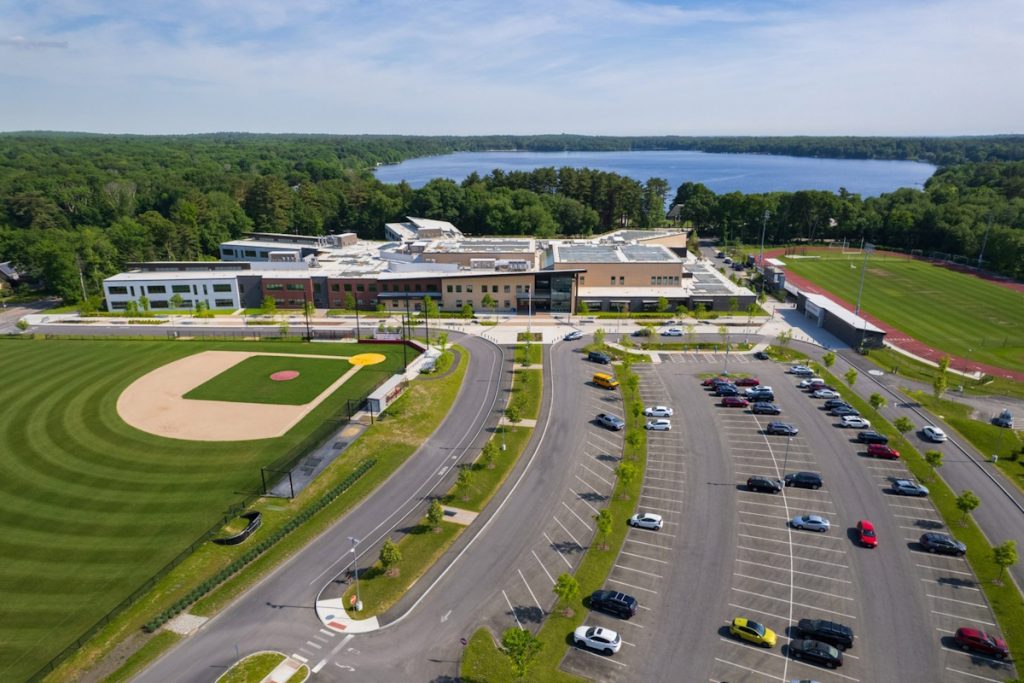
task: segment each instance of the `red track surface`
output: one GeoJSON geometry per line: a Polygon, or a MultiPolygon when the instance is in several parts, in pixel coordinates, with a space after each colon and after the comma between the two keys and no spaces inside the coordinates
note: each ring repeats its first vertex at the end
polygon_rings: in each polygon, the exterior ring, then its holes
{"type": "MultiPolygon", "coordinates": [[[[1003,377],[1024,382],[1024,373],[966,359],[962,357],[954,356],[931,347],[911,337],[905,332],[862,311],[860,315],[886,332],[886,342],[917,356],[937,363],[943,356],[950,356],[950,368],[959,371],[982,372],[989,375],[1003,377]]],[[[786,279],[803,291],[822,295],[852,312],[854,305],[806,279],[787,270],[786,279]]],[[[1010,281],[1005,281],[987,277],[983,278],[1018,292],[1024,292],[1024,285],[1010,281]]],[[[779,258],[785,256],[785,249],[779,248],[765,251],[765,258],[779,258]]],[[[972,271],[952,266],[945,266],[970,275],[976,275],[972,271]]],[[[892,256],[906,256],[901,254],[892,254],[892,256]]]]}

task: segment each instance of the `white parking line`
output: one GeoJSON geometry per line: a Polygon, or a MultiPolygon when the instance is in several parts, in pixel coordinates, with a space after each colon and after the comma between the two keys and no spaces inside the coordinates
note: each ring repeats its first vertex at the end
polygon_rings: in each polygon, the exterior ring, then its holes
{"type": "Polygon", "coordinates": [[[322,644],[315,643],[311,641],[306,641],[306,644],[317,649],[322,649],[322,644]]]}
{"type": "MultiPolygon", "coordinates": [[[[743,537],[766,541],[774,543],[786,544],[790,544],[790,541],[739,533],[738,536],[743,537]]],[[[820,551],[844,554],[847,552],[842,549],[832,549],[815,546],[810,546],[798,543],[793,544],[802,548],[809,548],[820,551]]],[[[844,539],[828,538],[827,535],[824,539],[832,540],[841,542],[844,539]]],[[[819,533],[817,532],[808,532],[811,533],[819,533]]]]}
{"type": "Polygon", "coordinates": [[[784,516],[759,513],[742,510],[736,510],[739,514],[762,517],[779,521],[786,521],[784,516]]]}
{"type": "Polygon", "coordinates": [[[653,485],[645,484],[642,489],[652,489],[662,491],[667,491],[675,493],[679,493],[679,489],[675,488],[654,486],[653,485]]]}
{"type": "Polygon", "coordinates": [[[553,584],[557,583],[554,578],[553,578],[546,568],[544,564],[540,559],[536,552],[531,549],[531,552],[544,572],[552,583],[553,584]]]}
{"type": "Polygon", "coordinates": [[[793,601],[783,598],[778,598],[760,593],[732,587],[730,590],[759,597],[809,609],[813,609],[851,619],[856,619],[856,616],[847,614],[834,610],[830,610],[817,606],[793,601]]]}
{"type": "Polygon", "coordinates": [[[521,570],[517,568],[517,571],[527,589],[541,613],[543,615],[545,611],[539,602],[526,579],[521,570]]]}
{"type": "MultiPolygon", "coordinates": [[[[643,508],[645,512],[649,511],[653,511],[665,514],[676,514],[680,511],[676,510],[671,510],[654,506],[644,505],[643,508]]],[[[671,522],[667,520],[663,519],[663,523],[667,525],[674,525],[679,524],[676,522],[671,522]]]]}
{"type": "Polygon", "coordinates": [[[927,596],[932,598],[944,600],[961,604],[974,606],[987,609],[987,604],[960,600],[952,598],[930,594],[926,594],[927,596]]]}
{"type": "Polygon", "coordinates": [[[638,544],[657,548],[665,550],[671,552],[672,548],[668,546],[637,540],[628,536],[627,536],[625,540],[630,543],[634,543],[638,544]]]}
{"type": "Polygon", "coordinates": [[[738,559],[736,559],[735,562],[754,565],[766,570],[791,571],[794,573],[826,580],[844,583],[851,584],[854,582],[847,580],[823,575],[819,573],[802,572],[797,570],[791,570],[781,567],[774,567],[761,562],[756,562],[738,559]]]}
{"type": "Polygon", "coordinates": [[[922,512],[934,512],[934,508],[930,506],[907,505],[900,503],[890,503],[890,507],[895,507],[914,510],[918,510],[922,512]]]}
{"type": "Polygon", "coordinates": [[[583,653],[597,658],[601,661],[609,663],[612,663],[624,668],[628,668],[628,665],[623,662],[614,659],[610,657],[603,656],[579,646],[575,646],[574,651],[583,653]]]}
{"type": "Polygon", "coordinates": [[[967,617],[961,615],[957,615],[939,611],[937,610],[931,610],[931,613],[941,615],[963,621],[968,621],[973,623],[977,623],[995,627],[995,623],[980,619],[967,617]]]}
{"type": "Polygon", "coordinates": [[[970,576],[975,576],[972,572],[961,571],[942,568],[935,567],[930,565],[916,564],[917,567],[936,570],[948,573],[970,576]]]}
{"type": "Polygon", "coordinates": [[[646,499],[666,502],[680,504],[683,502],[676,499],[664,498],[650,495],[645,493],[641,493],[641,497],[646,499]]]}
{"type": "MultiPolygon", "coordinates": [[[[796,663],[800,663],[800,660],[792,660],[788,657],[779,653],[774,652],[770,650],[766,650],[761,653],[774,657],[796,663]]],[[[725,642],[742,647],[749,647],[744,643],[736,640],[720,637],[720,641],[725,642]]],[[[830,674],[835,675],[848,680],[855,681],[859,681],[859,679],[840,674],[834,671],[830,671],[830,674]]],[[[763,674],[763,672],[757,672],[763,674]]]]}
{"type": "Polygon", "coordinates": [[[678,479],[662,477],[652,476],[648,475],[645,480],[661,481],[673,483],[682,484],[683,482],[682,480],[678,479]]]}
{"type": "Polygon", "coordinates": [[[645,588],[637,585],[622,581],[610,577],[606,579],[609,582],[619,584],[627,587],[633,590],[637,590],[642,591],[656,595],[659,593],[654,590],[645,588]]]}
{"type": "MultiPolygon", "coordinates": [[[[614,489],[614,484],[610,481],[601,476],[589,468],[586,464],[580,463],[581,467],[589,472],[606,484],[614,489]]],[[[614,472],[611,468],[607,468],[609,469],[614,472]]],[[[600,462],[599,460],[595,462],[600,462]]]]}
{"type": "MultiPolygon", "coordinates": [[[[819,560],[797,556],[793,556],[793,559],[832,566],[846,568],[848,569],[848,565],[832,562],[819,560]]],[[[736,548],[744,550],[783,557],[790,557],[790,555],[786,553],[781,553],[770,551],[762,550],[746,546],[738,546],[736,548]]]]}
{"type": "Polygon", "coordinates": [[[600,440],[605,442],[613,451],[622,449],[622,443],[620,442],[613,441],[609,439],[601,433],[590,433],[589,436],[593,436],[600,440]]]}
{"type": "Polygon", "coordinates": [[[666,472],[672,474],[683,475],[687,474],[685,468],[676,469],[670,468],[659,467],[648,465],[646,469],[648,472],[652,471],[659,472],[666,472]]]}
{"type": "Polygon", "coordinates": [[[324,629],[318,629],[321,633],[328,636],[332,638],[336,637],[337,633],[332,631],[328,631],[324,629]]]}
{"type": "MultiPolygon", "coordinates": [[[[596,514],[598,513],[598,510],[592,505],[579,493],[570,487],[569,490],[576,498],[582,502],[588,507],[596,514]]],[[[599,495],[596,491],[592,491],[588,493],[599,495]]]]}
{"type": "Polygon", "coordinates": [[[925,518],[919,515],[906,515],[898,514],[894,513],[893,516],[897,518],[908,519],[920,521],[942,523],[942,520],[933,518],[925,518]]]}
{"type": "Polygon", "coordinates": [[[515,620],[519,628],[522,629],[521,623],[519,620],[515,610],[510,601],[504,589],[502,589],[502,593],[515,620]]]}
{"type": "MultiPolygon", "coordinates": [[[[837,594],[798,586],[794,586],[794,589],[823,595],[838,599],[850,601],[854,601],[854,598],[842,596],[837,594]]],[[[762,578],[734,572],[734,576],[745,578],[781,586],[788,586],[789,584],[762,578]]]]}
{"type": "Polygon", "coordinates": [[[565,532],[573,541],[576,545],[582,549],[584,547],[579,542],[573,535],[557,518],[558,517],[553,517],[554,520],[565,532]]]}
{"type": "Polygon", "coordinates": [[[661,575],[646,571],[637,569],[620,564],[616,563],[613,568],[616,568],[626,570],[653,577],[659,579],[663,578],[661,575]]]}
{"type": "MultiPolygon", "coordinates": [[[[610,472],[614,474],[615,468],[612,467],[595,455],[596,456],[588,456],[588,459],[595,463],[599,464],[610,472]]],[[[595,472],[595,476],[598,476],[595,472]]],[[[585,467],[582,463],[580,464],[585,467]]],[[[617,461],[621,459],[617,459],[617,461]]]]}
{"type": "Polygon", "coordinates": [[[738,664],[734,662],[715,657],[715,661],[763,676],[772,680],[782,681],[786,681],[786,677],[774,676],[766,673],[760,670],[738,664]]]}
{"type": "MultiPolygon", "coordinates": [[[[1011,665],[1003,660],[1002,660],[975,652],[970,652],[942,645],[940,647],[945,651],[959,654],[965,656],[978,659],[998,665],[1007,670],[1011,670],[1011,665]]],[[[936,628],[940,633],[951,634],[947,630],[936,628]]]]}
{"type": "Polygon", "coordinates": [[[569,561],[564,555],[558,548],[554,541],[545,533],[547,532],[542,532],[542,533],[549,543],[551,548],[555,550],[556,554],[563,559],[567,565],[571,570],[572,565],[569,561]]]}
{"type": "Polygon", "coordinates": [[[300,655],[296,654],[292,654],[292,658],[295,659],[304,663],[308,663],[308,659],[300,655]]]}
{"type": "Polygon", "coordinates": [[[667,565],[670,564],[668,561],[658,559],[646,556],[628,552],[623,550],[619,553],[623,555],[628,555],[634,557],[667,565]]]}
{"type": "Polygon", "coordinates": [[[588,531],[593,531],[593,528],[581,517],[567,504],[563,501],[561,501],[562,505],[575,517],[583,524],[588,531]]]}
{"type": "Polygon", "coordinates": [[[998,679],[994,679],[982,676],[950,667],[944,667],[948,671],[949,671],[985,681],[989,681],[992,683],[1001,683],[998,679]]]}

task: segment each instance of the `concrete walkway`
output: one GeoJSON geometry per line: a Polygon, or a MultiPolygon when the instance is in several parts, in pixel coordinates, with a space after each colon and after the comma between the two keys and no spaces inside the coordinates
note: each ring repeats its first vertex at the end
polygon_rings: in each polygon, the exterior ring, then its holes
{"type": "Polygon", "coordinates": [[[304,666],[301,662],[290,657],[286,657],[272,672],[262,679],[261,683],[285,683],[300,669],[304,666]]]}

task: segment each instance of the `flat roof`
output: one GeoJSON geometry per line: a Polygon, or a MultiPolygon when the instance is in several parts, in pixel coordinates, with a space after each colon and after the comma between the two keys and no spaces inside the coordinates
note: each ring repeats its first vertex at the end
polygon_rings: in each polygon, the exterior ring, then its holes
{"type": "Polygon", "coordinates": [[[879,333],[886,332],[860,316],[853,313],[827,297],[819,294],[813,294],[803,293],[807,300],[832,315],[840,319],[845,323],[856,329],[879,333]]]}
{"type": "Polygon", "coordinates": [[[251,270],[212,270],[208,271],[190,270],[188,271],[132,271],[116,274],[104,279],[104,282],[124,282],[147,281],[176,280],[218,280],[235,279],[239,276],[258,274],[251,270]]]}
{"type": "Polygon", "coordinates": [[[558,263],[641,263],[646,262],[669,263],[682,263],[681,259],[668,249],[661,245],[566,243],[552,242],[551,247],[554,261],[558,263]]]}
{"type": "Polygon", "coordinates": [[[320,245],[314,244],[280,241],[282,242],[243,239],[221,242],[220,247],[239,248],[247,247],[266,248],[272,250],[284,251],[288,250],[309,249],[317,250],[323,248],[320,245]]]}

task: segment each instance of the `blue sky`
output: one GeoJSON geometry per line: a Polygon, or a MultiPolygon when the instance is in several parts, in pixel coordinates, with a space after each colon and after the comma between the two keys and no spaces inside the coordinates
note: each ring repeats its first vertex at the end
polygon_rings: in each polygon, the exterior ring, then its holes
{"type": "Polygon", "coordinates": [[[949,135],[1024,132],[1024,7],[1019,0],[932,1],[926,0],[851,1],[637,2],[622,0],[419,1],[269,0],[43,0],[35,2],[0,0],[0,130],[63,130],[140,133],[177,133],[223,131],[428,134],[547,133],[686,135],[747,134],[949,135]]]}

